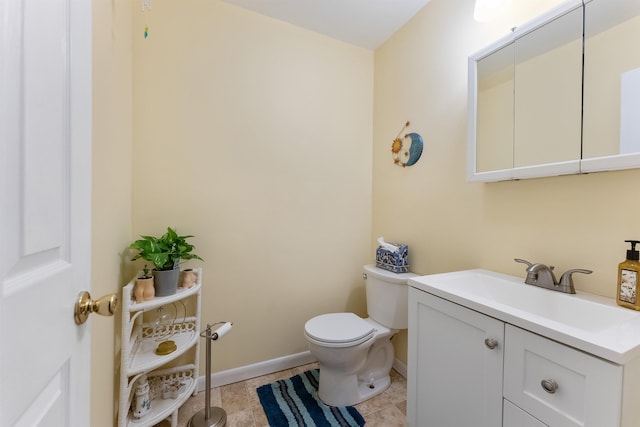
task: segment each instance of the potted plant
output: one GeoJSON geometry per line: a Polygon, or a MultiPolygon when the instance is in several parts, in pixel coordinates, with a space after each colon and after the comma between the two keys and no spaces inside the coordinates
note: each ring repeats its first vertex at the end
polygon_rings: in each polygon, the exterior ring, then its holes
{"type": "Polygon", "coordinates": [[[136,284],[134,290],[134,294],[136,302],[141,302],[151,300],[155,296],[154,281],[153,277],[150,273],[150,270],[148,269],[147,264],[145,264],[142,271],[142,275],[136,279],[136,284]]]}
{"type": "Polygon", "coordinates": [[[167,232],[160,237],[148,236],[141,236],[142,238],[132,243],[129,247],[139,252],[132,260],[143,259],[153,263],[155,267],[153,272],[155,291],[155,296],[166,296],[174,294],[177,290],[179,275],[179,262],[194,259],[203,260],[193,252],[195,246],[187,242],[187,239],[195,236],[190,235],[179,236],[174,228],[168,227],[167,232]]]}

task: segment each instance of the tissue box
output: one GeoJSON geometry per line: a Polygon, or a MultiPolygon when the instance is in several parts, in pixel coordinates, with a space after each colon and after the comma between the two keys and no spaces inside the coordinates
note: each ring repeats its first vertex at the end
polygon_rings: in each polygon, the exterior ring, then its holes
{"type": "Polygon", "coordinates": [[[405,273],[409,271],[408,254],[408,246],[401,243],[396,243],[388,242],[398,248],[398,250],[393,252],[382,247],[381,246],[376,249],[376,266],[383,269],[397,273],[405,273]]]}

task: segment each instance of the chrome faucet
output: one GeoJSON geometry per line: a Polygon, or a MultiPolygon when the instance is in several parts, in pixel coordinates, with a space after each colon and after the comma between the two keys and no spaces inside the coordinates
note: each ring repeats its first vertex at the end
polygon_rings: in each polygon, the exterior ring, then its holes
{"type": "Polygon", "coordinates": [[[522,259],[513,259],[517,262],[527,264],[525,284],[532,285],[565,293],[576,294],[572,274],[575,273],[591,274],[592,270],[580,269],[572,269],[565,272],[561,277],[559,281],[557,281],[553,271],[554,266],[548,266],[544,264],[536,263],[535,264],[522,259]]]}

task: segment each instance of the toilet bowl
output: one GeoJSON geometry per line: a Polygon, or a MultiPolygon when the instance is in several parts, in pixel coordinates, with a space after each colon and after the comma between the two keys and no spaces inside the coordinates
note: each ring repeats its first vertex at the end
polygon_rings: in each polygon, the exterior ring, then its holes
{"type": "Polygon", "coordinates": [[[332,406],[350,406],[369,399],[387,389],[391,382],[389,374],[394,360],[394,352],[391,338],[401,329],[406,329],[408,320],[408,293],[407,280],[415,275],[411,273],[396,274],[370,265],[364,266],[369,317],[364,319],[353,313],[332,313],[316,316],[305,323],[305,334],[310,352],[318,361],[320,369],[318,397],[325,403],[332,406]]]}

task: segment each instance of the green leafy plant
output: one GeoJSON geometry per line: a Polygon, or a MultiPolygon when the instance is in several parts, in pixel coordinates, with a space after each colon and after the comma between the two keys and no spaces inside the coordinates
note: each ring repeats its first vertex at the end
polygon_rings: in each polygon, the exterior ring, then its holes
{"type": "Polygon", "coordinates": [[[166,233],[160,237],[148,236],[141,236],[142,238],[132,243],[129,248],[137,250],[138,254],[131,260],[134,261],[141,258],[154,264],[156,270],[170,270],[176,268],[180,262],[192,259],[197,259],[202,261],[203,259],[194,253],[195,246],[186,241],[194,235],[188,235],[182,236],[178,235],[175,229],[168,227],[166,233]]]}
{"type": "Polygon", "coordinates": [[[148,273],[150,272],[147,266],[147,264],[145,264],[142,271],[142,276],[139,278],[144,279],[146,279],[151,277],[152,276],[148,273]]]}

